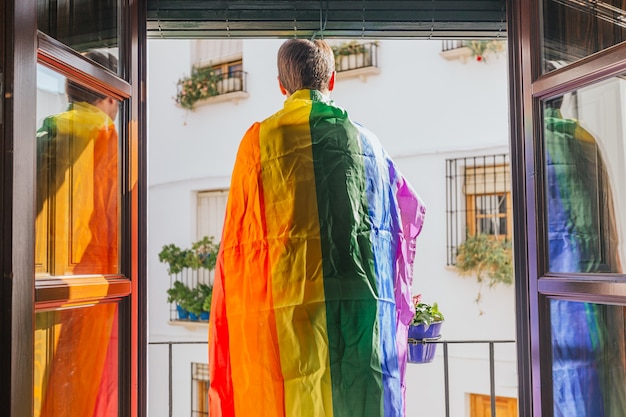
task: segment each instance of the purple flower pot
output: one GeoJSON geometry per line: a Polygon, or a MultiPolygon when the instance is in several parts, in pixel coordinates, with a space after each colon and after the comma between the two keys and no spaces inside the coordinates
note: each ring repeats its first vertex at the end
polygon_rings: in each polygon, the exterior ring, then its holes
{"type": "Polygon", "coordinates": [[[428,363],[433,361],[435,355],[437,344],[435,343],[424,343],[427,341],[437,341],[441,336],[441,330],[442,322],[434,322],[427,328],[423,325],[416,326],[410,325],[408,329],[408,362],[413,363],[428,363]]]}

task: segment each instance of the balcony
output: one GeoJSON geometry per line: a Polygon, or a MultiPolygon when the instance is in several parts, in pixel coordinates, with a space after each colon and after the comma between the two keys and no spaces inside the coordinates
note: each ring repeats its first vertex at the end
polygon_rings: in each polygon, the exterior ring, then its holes
{"type": "Polygon", "coordinates": [[[497,55],[501,53],[505,50],[505,41],[498,39],[494,39],[490,40],[443,40],[440,56],[447,60],[459,60],[463,63],[466,63],[468,59],[474,59],[477,61],[485,61],[486,56],[491,55],[497,55]]]}
{"type": "MultiPolygon", "coordinates": [[[[517,416],[517,374],[511,375],[511,369],[515,367],[515,360],[503,359],[503,353],[515,350],[515,340],[439,340],[423,342],[437,345],[437,353],[433,362],[422,364],[408,364],[407,375],[407,415],[454,416],[475,416],[512,417],[517,416]],[[463,386],[459,380],[471,377],[471,387],[463,386]]],[[[207,405],[208,373],[205,365],[208,355],[206,341],[155,341],[149,343],[148,353],[153,366],[149,366],[151,387],[148,400],[153,417],[177,416],[208,417],[207,405]]]]}
{"type": "Polygon", "coordinates": [[[195,69],[190,77],[179,80],[177,87],[176,102],[178,106],[189,109],[193,109],[200,106],[212,103],[227,101],[231,101],[237,104],[240,100],[248,97],[249,95],[246,90],[247,76],[247,72],[239,70],[226,73],[221,73],[210,67],[195,69]]]}
{"type": "Polygon", "coordinates": [[[368,76],[381,73],[378,67],[378,45],[376,42],[364,43],[359,43],[355,41],[332,46],[335,57],[335,67],[338,80],[357,77],[365,82],[368,76]]]}

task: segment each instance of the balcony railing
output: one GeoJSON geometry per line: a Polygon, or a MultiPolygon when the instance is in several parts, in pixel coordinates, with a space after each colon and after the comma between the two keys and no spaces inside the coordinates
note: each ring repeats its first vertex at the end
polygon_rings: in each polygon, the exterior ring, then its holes
{"type": "MultiPolygon", "coordinates": [[[[443,387],[445,402],[445,417],[450,417],[450,374],[455,371],[450,369],[450,356],[449,349],[452,345],[456,346],[483,345],[488,346],[488,355],[490,398],[491,417],[497,417],[496,402],[496,372],[495,349],[496,345],[514,344],[515,340],[440,340],[436,341],[425,341],[422,343],[435,343],[443,346],[443,355],[435,358],[433,364],[439,363],[442,368],[444,383],[443,387]]],[[[173,377],[174,347],[180,346],[207,345],[207,341],[166,341],[162,342],[150,342],[149,345],[156,349],[167,347],[168,375],[168,391],[169,417],[174,415],[173,403],[174,395],[174,379],[173,377]]],[[[205,393],[197,392],[198,388],[204,385],[195,383],[195,391],[192,385],[189,408],[188,407],[190,417],[208,417],[208,411],[202,407],[198,407],[198,404],[206,404],[205,393]]],[[[189,366],[188,380],[182,384],[185,384],[192,380],[192,366],[189,366]]],[[[411,366],[423,366],[421,365],[416,365],[408,364],[411,366]]],[[[408,395],[414,395],[409,390],[408,395]]],[[[178,412],[176,415],[186,415],[178,412]]],[[[181,400],[177,396],[176,400],[181,400]]]]}
{"type": "Polygon", "coordinates": [[[350,47],[343,49],[338,47],[335,58],[335,65],[337,73],[369,67],[378,67],[378,47],[377,43],[372,42],[370,43],[349,43],[350,47]]]}
{"type": "Polygon", "coordinates": [[[453,50],[465,47],[467,46],[467,41],[463,40],[442,40],[442,52],[450,51],[453,50]]]}
{"type": "MultiPolygon", "coordinates": [[[[213,285],[213,277],[214,271],[201,268],[197,269],[185,268],[182,272],[170,275],[170,288],[174,287],[174,282],[179,281],[191,289],[195,289],[199,284],[203,284],[211,286],[213,285]]],[[[170,303],[170,321],[175,322],[173,321],[183,322],[194,321],[187,316],[181,317],[178,309],[176,303],[170,303]]],[[[195,321],[199,321],[197,318],[195,321]]]]}
{"type": "Polygon", "coordinates": [[[236,92],[246,92],[246,83],[247,73],[243,71],[239,70],[240,71],[233,71],[226,74],[221,74],[221,79],[218,83],[217,89],[219,94],[224,94],[236,92]]]}

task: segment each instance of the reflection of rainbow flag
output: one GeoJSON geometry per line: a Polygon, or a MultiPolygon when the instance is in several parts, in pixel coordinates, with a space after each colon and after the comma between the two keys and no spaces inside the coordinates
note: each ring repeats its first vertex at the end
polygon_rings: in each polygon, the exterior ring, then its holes
{"type": "MultiPolygon", "coordinates": [[[[558,109],[547,108],[545,112],[545,131],[549,256],[549,271],[565,273],[586,272],[619,272],[621,268],[618,255],[615,216],[608,175],[595,139],[574,120],[562,118],[558,109]]],[[[625,371],[624,332],[624,307],[553,299],[550,304],[551,311],[553,400],[555,417],[609,417],[626,415],[625,371]]]]}
{"type": "Polygon", "coordinates": [[[286,100],[284,109],[263,122],[253,125],[242,140],[233,174],[215,281],[210,328],[210,416],[403,416],[407,326],[412,316],[411,289],[414,241],[421,229],[425,209],[372,134],[350,121],[346,113],[316,91],[300,90],[286,100]]]}

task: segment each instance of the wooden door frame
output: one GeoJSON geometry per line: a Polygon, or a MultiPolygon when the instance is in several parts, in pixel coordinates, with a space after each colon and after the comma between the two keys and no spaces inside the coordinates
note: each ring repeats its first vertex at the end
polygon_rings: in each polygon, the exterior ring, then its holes
{"type": "MultiPolygon", "coordinates": [[[[0,59],[0,69],[3,88],[0,130],[0,145],[3,153],[0,168],[0,224],[2,228],[0,243],[0,301],[2,308],[0,315],[0,335],[3,341],[0,345],[0,400],[10,417],[33,416],[34,351],[34,304],[35,300],[34,265],[35,178],[36,92],[34,80],[37,69],[37,6],[35,0],[5,0],[0,6],[0,20],[4,28],[0,34],[3,55],[0,59]]],[[[132,294],[120,307],[130,315],[129,325],[121,331],[120,342],[132,347],[119,365],[130,370],[130,377],[119,386],[124,393],[120,399],[124,409],[122,416],[143,417],[147,415],[146,406],[147,291],[146,284],[147,166],[145,78],[146,70],[146,0],[128,0],[129,13],[122,18],[122,28],[129,37],[124,59],[128,64],[125,76],[132,86],[132,98],[129,102],[129,125],[122,128],[128,129],[129,147],[124,149],[125,159],[123,167],[127,179],[122,197],[127,219],[122,226],[124,243],[121,264],[124,272],[132,281],[132,294]]]]}
{"type": "Polygon", "coordinates": [[[8,402],[3,404],[3,409],[10,410],[10,417],[30,416],[33,412],[33,373],[23,371],[33,369],[34,275],[34,198],[35,142],[36,121],[35,91],[33,80],[36,69],[36,25],[36,0],[9,0],[4,2],[4,91],[3,102],[4,118],[2,142],[3,158],[1,175],[2,189],[2,246],[1,250],[2,280],[2,340],[11,342],[2,344],[3,353],[2,357],[3,381],[9,375],[8,387],[3,385],[1,394],[8,402]]]}

